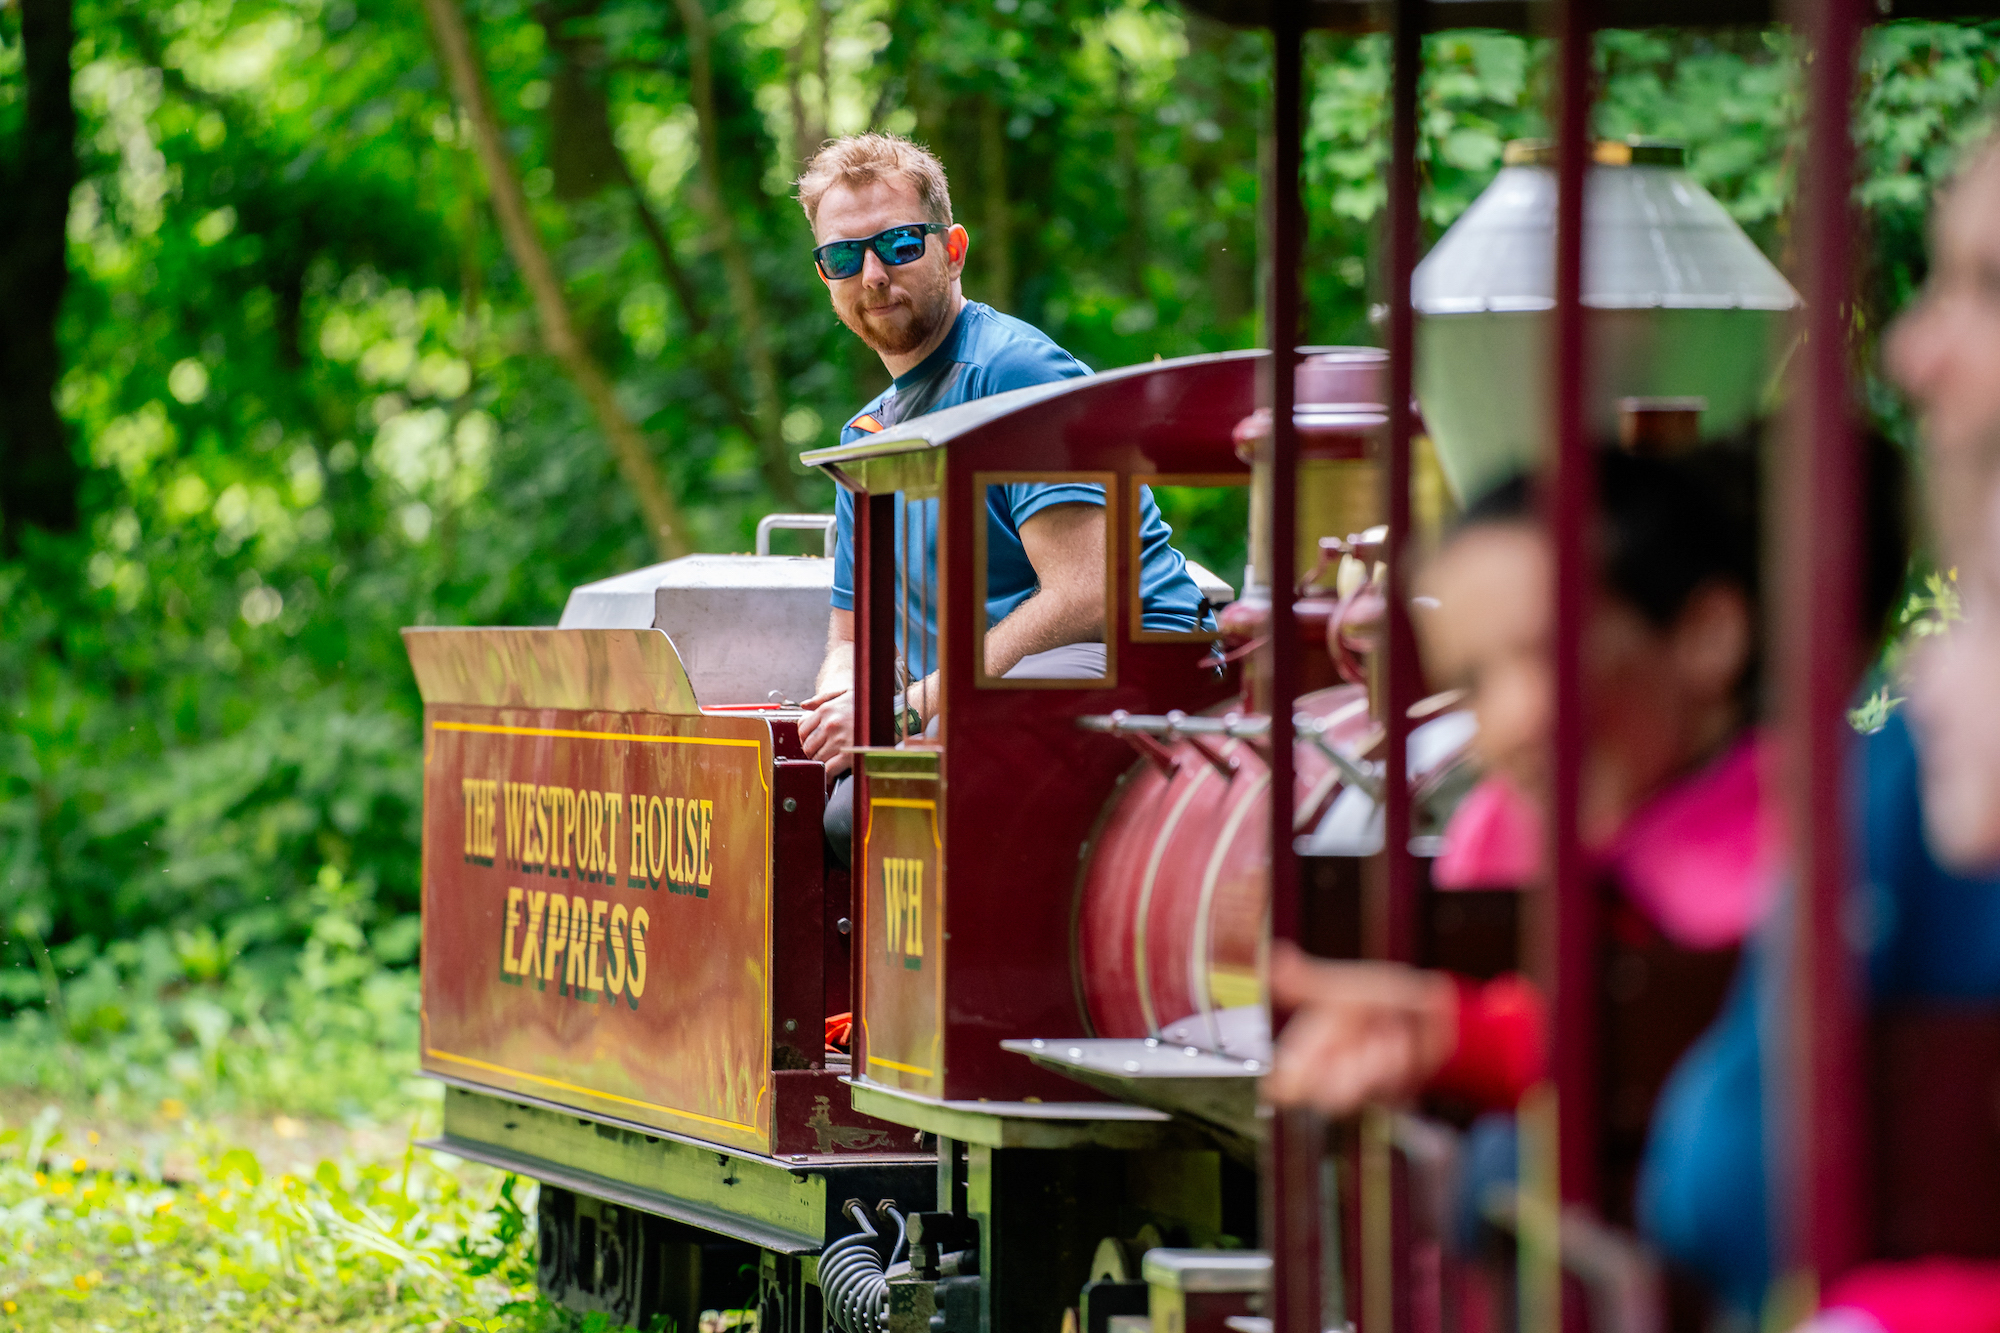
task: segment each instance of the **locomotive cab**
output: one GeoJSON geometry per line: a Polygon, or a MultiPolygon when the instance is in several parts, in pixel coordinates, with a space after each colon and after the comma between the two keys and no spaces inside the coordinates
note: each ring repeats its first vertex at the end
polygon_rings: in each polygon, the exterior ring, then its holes
{"type": "MultiPolygon", "coordinates": [[[[856,497],[857,811],[854,832],[856,935],[852,1102],[858,1110],[939,1136],[939,1207],[979,1241],[974,1311],[953,1312],[952,1281],[914,1273],[911,1301],[937,1309],[934,1329],[1054,1328],[1077,1305],[1088,1327],[1148,1305],[1138,1254],[1163,1244],[1214,1248],[1246,1245],[1256,1233],[1254,1080],[1263,1067],[1220,1030],[1261,1025],[1270,770],[1240,677],[1218,626],[1175,632],[1148,621],[1138,517],[1153,487],[1230,487],[1249,510],[1253,465],[1238,448],[1238,427],[1254,416],[1262,352],[1152,363],[979,400],[914,420],[848,446],[806,454],[856,497]],[[1058,677],[992,672],[983,653],[998,618],[989,602],[989,487],[1086,482],[1101,489],[1106,527],[1101,667],[1058,677]],[[1077,1058],[1127,1038],[1128,1071],[1150,1051],[1172,1056],[1177,1099],[1135,1097],[1130,1085],[1077,1080],[1077,1058]],[[902,695],[935,667],[943,699],[933,724],[911,725],[902,695]],[[1038,1225],[1031,1200],[1063,1197],[1061,1226],[1038,1225]],[[935,583],[914,584],[928,563],[913,553],[935,548],[935,583]]],[[[1325,744],[1301,747],[1293,796],[1309,830],[1348,779],[1370,726],[1365,686],[1341,681],[1299,702],[1326,725],[1325,744]]],[[[1265,1269],[1256,1255],[1232,1267],[1229,1309],[1248,1311],[1265,1269]]],[[[1363,494],[1373,475],[1349,465],[1326,471],[1328,485],[1363,494]]],[[[1322,508],[1351,517],[1356,495],[1322,508]]]]}
{"type": "Polygon", "coordinates": [[[1134,763],[1129,747],[1079,725],[1101,716],[1204,712],[1235,695],[1237,682],[1209,627],[1176,632],[1150,624],[1140,593],[1139,513],[1150,486],[1180,483],[1247,486],[1250,471],[1233,453],[1230,431],[1253,407],[1257,354],[1225,354],[1152,364],[996,396],[918,419],[855,444],[806,455],[856,495],[858,778],[855,829],[857,938],[854,1080],[858,1105],[1077,1104],[1085,1094],[1001,1050],[1002,1040],[1033,1034],[1086,1035],[1075,937],[1079,866],[1101,832],[1101,812],[1134,763]],[[988,488],[1031,483],[1099,487],[1106,526],[1102,637],[1081,673],[989,672],[983,643],[999,617],[988,600],[988,488]],[[902,686],[935,668],[942,695],[934,723],[911,735],[902,686]],[[926,564],[912,550],[935,549],[935,586],[913,586],[926,564]]]}

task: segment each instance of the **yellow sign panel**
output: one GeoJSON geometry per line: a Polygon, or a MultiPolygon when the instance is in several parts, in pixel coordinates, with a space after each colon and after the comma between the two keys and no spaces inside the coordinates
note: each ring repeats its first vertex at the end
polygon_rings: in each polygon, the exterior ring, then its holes
{"type": "Polygon", "coordinates": [[[942,1022],[943,984],[941,851],[934,780],[919,784],[884,776],[869,778],[863,839],[864,887],[862,902],[863,979],[860,1015],[865,1078],[908,1091],[940,1096],[943,1081],[942,1022]],[[913,786],[925,794],[905,794],[913,786]]]}

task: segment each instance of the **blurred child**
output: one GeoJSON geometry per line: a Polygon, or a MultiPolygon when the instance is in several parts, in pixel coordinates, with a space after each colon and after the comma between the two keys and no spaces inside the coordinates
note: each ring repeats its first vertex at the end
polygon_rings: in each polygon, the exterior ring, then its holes
{"type": "MultiPolygon", "coordinates": [[[[1625,908],[1682,951],[1718,950],[1744,941],[1759,924],[1783,875],[1782,834],[1767,779],[1766,743],[1754,726],[1759,686],[1756,507],[1748,454],[1711,451],[1670,461],[1602,454],[1596,547],[1601,582],[1584,633],[1585,745],[1580,835],[1625,908]]],[[[1474,505],[1420,582],[1433,607],[1422,620],[1427,669],[1469,691],[1488,777],[1455,813],[1434,875],[1441,886],[1529,885],[1539,878],[1554,694],[1548,663],[1552,575],[1548,545],[1519,482],[1474,505]]],[[[1282,1036],[1266,1091],[1280,1104],[1310,1104],[1332,1115],[1429,1091],[1507,1108],[1542,1074],[1544,1034],[1538,997],[1518,976],[1484,984],[1396,965],[1321,962],[1282,949],[1273,958],[1273,1003],[1298,1009],[1282,1036]]],[[[1754,1310],[1768,1273],[1770,1247],[1761,1187],[1755,1042],[1746,1091],[1739,1057],[1721,1068],[1721,1092],[1752,1109],[1746,1133],[1720,1138],[1712,1130],[1745,1129],[1742,1117],[1703,1120],[1701,1097],[1718,1086],[1689,1079],[1688,1065],[1703,1065],[1708,1040],[1668,1079],[1657,1108],[1678,1127],[1662,1139],[1656,1120],[1635,1202],[1640,1227],[1729,1304],[1754,1310]],[[1707,1136],[1683,1132],[1690,1114],[1707,1136]],[[1696,1156],[1672,1157],[1697,1142],[1696,1156]]],[[[1901,471],[1893,447],[1871,440],[1870,553],[1863,624],[1880,625],[1902,578],[1901,471]]],[[[1857,676],[1873,644],[1856,647],[1857,676]]],[[[1740,985],[1727,1013],[1744,1008],[1740,985]]],[[[1714,1011],[1695,1015],[1690,1037],[1714,1011]]]]}
{"type": "MultiPolygon", "coordinates": [[[[1775,852],[1750,725],[1758,680],[1758,553],[1746,457],[1663,460],[1606,452],[1601,459],[1598,553],[1601,581],[1584,644],[1587,705],[1582,838],[1645,918],[1677,945],[1707,949],[1739,942],[1764,909],[1775,852]],[[1680,865],[1688,842],[1659,836],[1657,815],[1699,846],[1698,867],[1680,865]]],[[[1420,579],[1419,618],[1429,678],[1465,690],[1479,726],[1474,749],[1487,775],[1454,815],[1435,874],[1444,887],[1522,887],[1538,877],[1553,693],[1549,664],[1552,563],[1525,479],[1506,484],[1471,507],[1420,579]]],[[[1431,1088],[1507,1105],[1540,1069],[1542,1040],[1537,1003],[1517,978],[1479,985],[1392,964],[1315,962],[1282,948],[1273,959],[1273,1002],[1300,1010],[1285,1029],[1266,1088],[1274,1102],[1311,1105],[1333,1116],[1431,1088]]]]}

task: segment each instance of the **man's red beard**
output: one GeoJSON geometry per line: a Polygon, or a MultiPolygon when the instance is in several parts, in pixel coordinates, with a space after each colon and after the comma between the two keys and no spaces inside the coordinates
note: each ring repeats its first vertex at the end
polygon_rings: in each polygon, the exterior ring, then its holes
{"type": "Polygon", "coordinates": [[[951,290],[949,279],[941,265],[929,286],[906,288],[909,300],[906,320],[885,320],[868,315],[858,300],[852,310],[842,309],[838,311],[843,322],[876,353],[889,356],[904,355],[923,345],[944,325],[952,313],[951,290]]]}

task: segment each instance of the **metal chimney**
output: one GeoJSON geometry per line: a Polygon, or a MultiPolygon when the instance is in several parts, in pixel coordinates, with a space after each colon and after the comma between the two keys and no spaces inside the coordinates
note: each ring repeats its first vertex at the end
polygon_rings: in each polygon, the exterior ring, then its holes
{"type": "MultiPolygon", "coordinates": [[[[1786,344],[1788,313],[1801,303],[1796,291],[1685,167],[1685,151],[1677,144],[1638,140],[1598,143],[1585,197],[1584,304],[1590,308],[1591,423],[1602,439],[1616,438],[1621,398],[1704,398],[1700,430],[1710,436],[1734,430],[1761,410],[1786,344]]],[[[1507,146],[1501,172],[1415,269],[1411,293],[1418,316],[1417,396],[1446,477],[1461,502],[1541,460],[1549,439],[1550,355],[1556,189],[1552,151],[1546,144],[1521,140],[1507,146]]]]}

